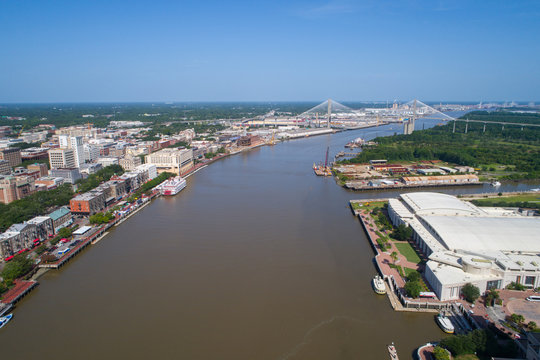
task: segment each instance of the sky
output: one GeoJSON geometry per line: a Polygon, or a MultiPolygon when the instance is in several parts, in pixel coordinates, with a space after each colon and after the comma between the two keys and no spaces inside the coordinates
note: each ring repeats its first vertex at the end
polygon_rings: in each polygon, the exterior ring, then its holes
{"type": "Polygon", "coordinates": [[[487,1],[476,0],[430,1],[413,0],[317,1],[274,0],[266,1],[202,0],[196,1],[34,0],[0,0],[0,103],[39,102],[234,101],[321,101],[330,98],[340,101],[385,101],[419,99],[423,101],[540,101],[540,0],[487,1]]]}

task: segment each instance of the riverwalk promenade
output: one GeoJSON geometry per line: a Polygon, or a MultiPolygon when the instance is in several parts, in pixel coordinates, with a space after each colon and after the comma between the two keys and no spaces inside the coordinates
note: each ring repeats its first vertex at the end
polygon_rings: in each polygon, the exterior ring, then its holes
{"type": "Polygon", "coordinates": [[[377,225],[368,210],[361,210],[355,209],[354,203],[368,203],[374,201],[386,201],[389,199],[368,199],[364,200],[350,200],[350,208],[360,221],[366,234],[371,246],[375,253],[374,263],[378,271],[385,281],[388,297],[392,307],[396,311],[437,313],[442,309],[450,308],[450,303],[430,299],[430,300],[408,298],[404,292],[405,280],[396,267],[412,269],[421,272],[423,269],[423,265],[409,261],[399,250],[393,242],[388,242],[390,248],[383,250],[377,241],[380,237],[380,232],[377,225]],[[395,252],[397,255],[397,260],[393,259],[391,254],[395,252]]]}

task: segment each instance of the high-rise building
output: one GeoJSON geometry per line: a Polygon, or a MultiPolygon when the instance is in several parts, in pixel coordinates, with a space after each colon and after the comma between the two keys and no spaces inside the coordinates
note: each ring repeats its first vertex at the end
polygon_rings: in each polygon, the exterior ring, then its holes
{"type": "Polygon", "coordinates": [[[77,136],[59,135],[59,144],[61,149],[73,149],[76,165],[74,166],[78,167],[85,162],[85,157],[83,143],[82,136],[77,136]]]}
{"type": "Polygon", "coordinates": [[[92,162],[96,161],[99,157],[100,155],[100,151],[99,147],[91,144],[84,144],[83,147],[84,156],[84,160],[87,162],[92,162]]]}
{"type": "Polygon", "coordinates": [[[61,148],[59,149],[49,149],[49,157],[50,165],[51,169],[60,168],[70,168],[77,167],[77,163],[74,150],[72,149],[61,148]]]}

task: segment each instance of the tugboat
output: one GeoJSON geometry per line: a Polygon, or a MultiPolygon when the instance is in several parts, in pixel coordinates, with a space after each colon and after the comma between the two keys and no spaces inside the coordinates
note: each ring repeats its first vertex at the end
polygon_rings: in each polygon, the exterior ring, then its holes
{"type": "Polygon", "coordinates": [[[443,331],[447,333],[452,334],[455,332],[455,329],[449,318],[444,315],[445,314],[439,313],[441,314],[437,315],[436,320],[437,323],[443,331]]]}
{"type": "Polygon", "coordinates": [[[12,319],[13,315],[14,314],[9,314],[9,315],[2,317],[0,317],[0,328],[2,328],[4,326],[12,319]]]}
{"type": "Polygon", "coordinates": [[[382,278],[378,275],[376,275],[372,280],[372,286],[374,291],[378,294],[382,295],[386,294],[386,287],[384,282],[382,278]]]}

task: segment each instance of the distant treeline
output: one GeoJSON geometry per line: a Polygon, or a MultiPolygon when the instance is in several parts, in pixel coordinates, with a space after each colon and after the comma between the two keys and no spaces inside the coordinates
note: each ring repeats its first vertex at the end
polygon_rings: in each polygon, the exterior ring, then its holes
{"type": "MultiPolygon", "coordinates": [[[[416,131],[409,135],[398,135],[377,138],[373,140],[380,145],[370,148],[366,148],[355,158],[343,162],[346,163],[363,163],[373,159],[386,159],[390,161],[401,161],[430,160],[437,159],[456,164],[477,167],[490,164],[513,165],[516,171],[523,174],[514,174],[512,178],[540,178],[540,127],[523,127],[507,125],[503,130],[501,125],[487,124],[485,133],[481,123],[469,123],[468,131],[465,135],[465,123],[456,121],[456,130],[453,134],[453,121],[447,124],[422,131],[416,131]]],[[[540,114],[518,114],[499,111],[497,112],[473,112],[466,115],[467,118],[478,120],[540,124],[540,114]]]]}
{"type": "Polygon", "coordinates": [[[17,200],[9,204],[0,204],[0,232],[4,231],[13,224],[17,223],[21,223],[30,219],[36,216],[45,215],[49,213],[53,209],[59,206],[67,205],[72,197],[73,193],[70,184],[64,184],[55,189],[47,191],[39,191],[27,197],[20,200],[17,200]]]}
{"type": "Polygon", "coordinates": [[[540,202],[521,201],[511,202],[506,201],[495,198],[496,199],[490,199],[472,200],[471,202],[477,206],[496,207],[508,207],[523,208],[527,208],[540,209],[540,202]]]}

